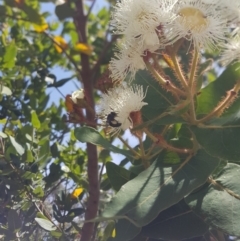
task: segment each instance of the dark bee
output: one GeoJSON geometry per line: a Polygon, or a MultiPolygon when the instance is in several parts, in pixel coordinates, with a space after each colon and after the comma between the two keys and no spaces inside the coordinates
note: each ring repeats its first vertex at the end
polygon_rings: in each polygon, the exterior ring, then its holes
{"type": "Polygon", "coordinates": [[[108,114],[107,119],[107,121],[106,121],[108,125],[110,125],[112,127],[120,127],[122,124],[116,120],[115,121],[115,117],[118,115],[114,112],[110,112],[112,113],[108,114]]]}

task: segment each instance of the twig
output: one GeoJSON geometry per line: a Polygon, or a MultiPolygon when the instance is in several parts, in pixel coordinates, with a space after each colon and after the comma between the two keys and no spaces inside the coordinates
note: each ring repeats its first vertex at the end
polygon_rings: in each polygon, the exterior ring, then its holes
{"type": "Polygon", "coordinates": [[[93,0],[93,1],[90,7],[86,16],[86,18],[87,20],[96,2],[96,0],[93,0]]]}

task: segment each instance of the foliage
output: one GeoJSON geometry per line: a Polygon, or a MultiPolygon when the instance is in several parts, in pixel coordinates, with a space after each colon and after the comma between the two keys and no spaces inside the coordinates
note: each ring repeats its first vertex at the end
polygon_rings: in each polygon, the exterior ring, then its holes
{"type": "Polygon", "coordinates": [[[82,2],[72,0],[61,3],[43,0],[5,0],[0,3],[0,21],[1,27],[0,50],[1,77],[0,90],[0,121],[1,125],[0,138],[0,240],[65,240],[98,241],[194,240],[228,240],[229,235],[240,237],[239,224],[240,220],[239,205],[240,124],[238,87],[240,76],[240,63],[229,65],[219,77],[215,68],[209,71],[209,63],[217,62],[216,52],[212,51],[196,57],[195,52],[183,41],[179,52],[170,45],[168,55],[147,55],[143,58],[153,57],[163,66],[159,72],[169,80],[165,86],[154,74],[150,66],[145,70],[138,71],[131,85],[139,84],[147,91],[144,100],[148,104],[141,109],[141,122],[136,124],[133,117],[130,132],[126,136],[123,131],[114,136],[107,135],[108,123],[101,123],[101,117],[96,114],[98,100],[115,85],[109,77],[108,64],[113,54],[114,46],[118,36],[111,36],[109,29],[110,12],[112,1],[108,1],[109,7],[93,11],[94,1],[83,7],[82,2]],[[194,58],[208,59],[196,68],[192,81],[196,87],[194,95],[189,98],[189,92],[182,88],[179,72],[190,68],[194,58]],[[84,88],[85,97],[75,103],[71,97],[70,86],[76,79],[79,83],[77,88],[84,88]],[[51,2],[55,12],[43,12],[43,5],[51,2]],[[59,68],[67,73],[67,77],[62,78],[58,72],[59,68]],[[69,94],[58,97],[61,91],[69,89],[69,94]],[[176,56],[181,60],[181,64],[173,61],[176,56]],[[132,140],[138,141],[136,146],[132,145],[132,140]],[[229,99],[229,105],[221,104],[229,99]],[[171,84],[181,91],[176,91],[171,84]],[[51,21],[55,17],[58,21],[51,21]]]}

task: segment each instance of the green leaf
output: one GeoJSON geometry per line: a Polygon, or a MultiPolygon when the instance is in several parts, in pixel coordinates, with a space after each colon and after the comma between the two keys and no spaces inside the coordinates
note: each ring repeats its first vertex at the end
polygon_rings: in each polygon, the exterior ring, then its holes
{"type": "Polygon", "coordinates": [[[17,142],[16,142],[15,138],[9,135],[10,140],[12,145],[20,156],[23,155],[25,151],[23,147],[17,142]]]}
{"type": "Polygon", "coordinates": [[[35,110],[32,110],[31,113],[31,122],[34,128],[39,129],[41,126],[41,124],[39,120],[35,110]]]}
{"type": "Polygon", "coordinates": [[[55,13],[59,19],[59,20],[63,20],[67,18],[71,18],[76,14],[74,10],[71,8],[70,4],[66,2],[66,3],[61,4],[56,6],[55,11],[55,13]]]}
{"type": "Polygon", "coordinates": [[[124,185],[116,195],[106,207],[101,216],[105,217],[126,216],[136,223],[140,227],[145,225],[152,221],[159,213],[181,200],[185,196],[204,183],[208,177],[215,169],[219,165],[219,160],[210,156],[201,149],[191,160],[183,164],[172,167],[162,168],[161,159],[157,160],[146,170],[141,173],[135,178],[124,185]]]}
{"type": "Polygon", "coordinates": [[[41,218],[35,218],[35,221],[44,229],[48,231],[52,231],[56,230],[56,228],[53,223],[52,223],[48,220],[41,218]]]}
{"type": "Polygon", "coordinates": [[[228,117],[219,118],[211,122],[208,126],[200,128],[198,127],[191,127],[191,129],[194,133],[198,142],[207,152],[213,156],[218,157],[225,160],[239,162],[240,160],[240,145],[239,147],[240,139],[240,112],[232,116],[228,117]]]}
{"type": "Polygon", "coordinates": [[[50,233],[52,237],[54,237],[58,239],[62,237],[63,234],[61,232],[57,231],[51,231],[50,233]]]}
{"type": "Polygon", "coordinates": [[[111,162],[107,162],[106,164],[106,168],[108,177],[109,178],[113,188],[117,191],[119,191],[122,186],[129,181],[134,177],[136,176],[131,172],[120,166],[115,164],[116,163],[111,162]]]}
{"type": "Polygon", "coordinates": [[[17,48],[14,41],[12,41],[6,48],[5,53],[3,57],[3,68],[7,68],[9,69],[14,67],[15,65],[16,58],[17,52],[17,48]]]}
{"type": "Polygon", "coordinates": [[[143,116],[144,122],[148,121],[152,124],[162,125],[169,124],[177,123],[183,121],[183,120],[176,116],[168,114],[168,115],[161,118],[158,116],[164,112],[169,112],[168,108],[175,103],[173,96],[168,92],[162,88],[156,80],[154,80],[152,76],[146,71],[138,71],[134,80],[133,83],[134,84],[142,85],[144,90],[147,91],[146,97],[144,98],[144,102],[148,103],[148,105],[144,106],[141,111],[143,116]]]}
{"type": "Polygon", "coordinates": [[[139,234],[141,230],[141,228],[137,227],[125,219],[118,220],[115,227],[116,232],[116,236],[113,238],[109,238],[108,241],[126,241],[130,240],[139,234]]]}
{"type": "Polygon", "coordinates": [[[187,239],[203,235],[207,232],[209,228],[208,225],[189,208],[184,201],[180,201],[179,203],[174,205],[160,213],[158,217],[150,223],[147,226],[143,227],[141,234],[147,237],[159,239],[174,240],[178,240],[187,239]]]}
{"type": "Polygon", "coordinates": [[[1,85],[0,86],[1,94],[8,95],[6,96],[11,96],[12,94],[12,93],[11,89],[5,86],[1,85]]]}
{"type": "Polygon", "coordinates": [[[22,224],[17,212],[15,210],[11,209],[12,210],[9,210],[7,219],[8,223],[8,230],[12,232],[16,232],[21,228],[22,224]]]}
{"type": "Polygon", "coordinates": [[[42,18],[40,14],[39,14],[37,10],[36,10],[30,6],[24,3],[21,7],[21,10],[25,12],[25,13],[28,17],[29,20],[34,23],[38,24],[42,24],[42,18]]]}
{"type": "Polygon", "coordinates": [[[240,236],[240,230],[239,226],[240,220],[240,197],[240,174],[240,166],[236,164],[229,163],[222,171],[215,181],[217,182],[217,186],[212,184],[201,189],[201,190],[186,197],[185,200],[188,204],[194,211],[198,215],[204,218],[205,221],[211,225],[211,226],[221,230],[225,233],[236,236],[240,236]]]}
{"type": "Polygon", "coordinates": [[[50,149],[49,140],[48,138],[44,138],[44,140],[43,138],[39,144],[40,145],[40,149],[37,162],[45,163],[45,162],[48,158],[50,154],[50,149]]]}
{"type": "Polygon", "coordinates": [[[34,158],[32,154],[32,151],[31,150],[27,150],[27,153],[26,162],[32,162],[34,158]]]}
{"type": "Polygon", "coordinates": [[[55,82],[56,83],[50,84],[49,83],[48,87],[56,87],[57,88],[62,86],[67,83],[67,82],[73,78],[73,75],[72,77],[66,78],[60,80],[55,82]]]}
{"type": "Polygon", "coordinates": [[[227,91],[233,88],[233,87],[240,78],[240,64],[238,63],[234,63],[236,64],[231,65],[214,81],[201,90],[201,92],[198,96],[197,101],[197,114],[206,114],[213,110],[226,94],[227,91]]]}
{"type": "Polygon", "coordinates": [[[86,142],[91,143],[95,145],[99,145],[109,150],[110,151],[122,154],[128,157],[130,157],[132,156],[130,152],[125,150],[123,150],[114,146],[101,136],[97,130],[93,128],[89,127],[83,127],[79,128],[76,128],[74,131],[75,136],[79,141],[84,143],[86,142]]]}
{"type": "Polygon", "coordinates": [[[42,188],[42,187],[39,186],[37,187],[33,190],[33,192],[36,196],[40,198],[44,196],[44,192],[42,188]]]}

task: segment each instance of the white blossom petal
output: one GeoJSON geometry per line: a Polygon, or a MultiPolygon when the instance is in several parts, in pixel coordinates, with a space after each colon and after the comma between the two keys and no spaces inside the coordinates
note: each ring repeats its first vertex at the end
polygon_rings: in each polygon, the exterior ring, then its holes
{"type": "Polygon", "coordinates": [[[78,99],[81,100],[79,99],[84,99],[85,94],[84,96],[84,90],[82,89],[78,90],[73,92],[71,97],[72,101],[76,104],[78,99]]]}
{"type": "Polygon", "coordinates": [[[131,44],[122,44],[122,49],[120,49],[116,52],[115,53],[115,58],[112,58],[110,62],[109,67],[111,73],[110,77],[112,78],[114,82],[120,82],[124,80],[127,76],[129,73],[130,75],[130,82],[134,79],[136,72],[141,69],[145,69],[145,64],[142,58],[143,53],[141,51],[135,44],[135,46],[131,44]]]}
{"type": "Polygon", "coordinates": [[[206,2],[206,0],[181,0],[176,3],[172,10],[175,15],[175,19],[170,23],[165,25],[165,36],[168,42],[169,43],[173,43],[179,39],[184,38],[190,41],[197,49],[209,47],[212,48],[219,46],[222,43],[226,41],[227,37],[226,36],[229,30],[228,26],[229,22],[226,14],[220,2],[215,1],[214,4],[206,2]]]}
{"type": "Polygon", "coordinates": [[[224,66],[226,66],[232,62],[235,61],[240,61],[240,33],[238,33],[231,39],[232,40],[224,45],[225,49],[222,54],[221,58],[221,62],[222,62],[224,66]]]}

